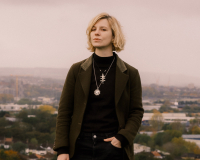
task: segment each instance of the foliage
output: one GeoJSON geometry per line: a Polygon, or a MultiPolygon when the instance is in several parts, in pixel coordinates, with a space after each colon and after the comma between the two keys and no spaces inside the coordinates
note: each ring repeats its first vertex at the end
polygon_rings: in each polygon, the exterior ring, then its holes
{"type": "Polygon", "coordinates": [[[57,160],[57,154],[55,154],[53,158],[50,160],[57,160]]]}
{"type": "Polygon", "coordinates": [[[13,95],[9,94],[0,94],[0,103],[5,103],[12,102],[14,99],[13,95]]]}
{"type": "Polygon", "coordinates": [[[198,154],[200,153],[200,149],[196,144],[192,142],[188,142],[186,141],[181,137],[175,138],[177,137],[173,138],[171,142],[165,143],[162,148],[166,151],[171,153],[172,156],[177,157],[178,157],[184,154],[185,153],[191,153],[198,154]]]}
{"type": "Polygon", "coordinates": [[[157,130],[157,131],[161,130],[161,129],[164,124],[163,120],[164,122],[163,117],[161,113],[154,113],[150,121],[151,126],[157,130]]]}
{"type": "Polygon", "coordinates": [[[183,106],[182,112],[189,113],[199,113],[200,111],[200,107],[192,105],[188,106],[188,105],[184,107],[183,106]]]}
{"type": "Polygon", "coordinates": [[[171,141],[172,139],[176,137],[177,138],[181,137],[182,135],[181,131],[171,130],[165,130],[167,131],[156,134],[154,138],[155,144],[156,145],[161,146],[166,143],[171,141]]]}
{"type": "Polygon", "coordinates": [[[51,106],[47,105],[43,105],[38,108],[42,111],[46,111],[49,112],[53,114],[56,110],[56,109],[51,106]]]}
{"type": "Polygon", "coordinates": [[[137,134],[134,140],[134,143],[139,143],[140,144],[147,145],[148,143],[151,139],[151,137],[146,134],[137,134]]]}
{"type": "Polygon", "coordinates": [[[38,142],[39,141],[35,138],[32,138],[30,142],[32,144],[35,146],[37,146],[38,142]]]}
{"type": "Polygon", "coordinates": [[[142,152],[135,155],[135,160],[156,160],[156,159],[152,157],[154,156],[150,153],[144,152],[142,152]]]}
{"type": "Polygon", "coordinates": [[[22,119],[22,121],[13,122],[7,121],[4,117],[0,119],[0,135],[4,135],[7,137],[12,137],[17,140],[23,141],[27,141],[28,140],[30,142],[32,138],[36,138],[39,144],[48,142],[49,144],[53,144],[55,136],[56,120],[56,115],[53,115],[46,111],[36,110],[32,111],[27,109],[19,112],[16,116],[18,118],[22,119]],[[33,114],[37,117],[27,117],[28,114],[33,114]],[[4,127],[7,126],[9,127],[4,127]]]}
{"type": "Polygon", "coordinates": [[[4,115],[9,115],[9,112],[8,112],[1,110],[0,113],[0,117],[4,117],[4,115]]]}
{"type": "Polygon", "coordinates": [[[166,151],[168,152],[174,157],[180,157],[182,154],[187,153],[188,153],[188,150],[186,146],[180,145],[180,146],[174,143],[170,142],[166,143],[161,147],[166,151]]]}
{"type": "Polygon", "coordinates": [[[182,137],[176,138],[176,137],[172,139],[172,143],[173,143],[179,146],[185,146],[187,148],[188,152],[198,154],[200,154],[200,148],[195,144],[197,143],[185,141],[182,137]]]}
{"type": "Polygon", "coordinates": [[[200,134],[200,127],[196,126],[192,126],[191,129],[190,129],[192,134],[200,134]]]}
{"type": "Polygon", "coordinates": [[[0,127],[4,127],[8,125],[9,124],[9,120],[8,122],[3,116],[1,119],[0,117],[0,127]]]}
{"type": "Polygon", "coordinates": [[[27,145],[19,141],[20,142],[17,142],[13,144],[12,143],[12,148],[15,152],[16,151],[20,153],[21,151],[25,151],[25,149],[27,146],[27,145]]]}
{"type": "Polygon", "coordinates": [[[31,105],[39,105],[43,103],[37,101],[33,101],[29,99],[23,98],[24,99],[21,99],[16,103],[20,105],[26,104],[31,105]]]}
{"type": "Polygon", "coordinates": [[[186,129],[184,128],[186,128],[185,124],[183,124],[179,122],[175,122],[168,124],[164,124],[162,128],[162,130],[174,130],[181,131],[183,133],[187,133],[186,129]]]}
{"type": "Polygon", "coordinates": [[[8,150],[4,151],[5,150],[0,150],[0,160],[21,160],[19,155],[18,152],[12,150],[8,150]]]}

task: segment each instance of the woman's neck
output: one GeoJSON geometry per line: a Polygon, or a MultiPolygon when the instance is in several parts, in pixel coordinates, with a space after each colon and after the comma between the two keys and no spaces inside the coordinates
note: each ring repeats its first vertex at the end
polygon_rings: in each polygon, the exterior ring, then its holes
{"type": "Polygon", "coordinates": [[[107,50],[103,49],[96,48],[95,50],[95,54],[99,56],[100,57],[108,57],[113,56],[113,52],[112,49],[105,49],[107,50]]]}

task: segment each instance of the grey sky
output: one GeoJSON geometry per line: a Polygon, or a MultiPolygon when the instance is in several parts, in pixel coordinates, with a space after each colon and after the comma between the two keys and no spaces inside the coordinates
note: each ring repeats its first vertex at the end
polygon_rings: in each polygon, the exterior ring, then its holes
{"type": "Polygon", "coordinates": [[[68,68],[74,63],[89,57],[92,53],[86,49],[87,44],[86,39],[86,29],[89,22],[93,17],[102,12],[106,12],[112,15],[118,19],[123,27],[127,42],[124,51],[118,53],[119,57],[140,71],[151,72],[157,72],[188,75],[198,77],[200,77],[200,44],[200,0],[133,0],[101,0],[97,1],[91,0],[75,0],[71,1],[67,0],[37,0],[0,0],[0,67],[35,67],[68,68]]]}

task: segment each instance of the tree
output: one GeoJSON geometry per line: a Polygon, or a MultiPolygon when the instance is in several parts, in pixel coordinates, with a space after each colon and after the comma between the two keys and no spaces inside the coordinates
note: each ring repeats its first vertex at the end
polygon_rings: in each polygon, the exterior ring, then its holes
{"type": "Polygon", "coordinates": [[[4,117],[4,115],[8,114],[9,116],[9,112],[3,111],[1,109],[0,113],[0,117],[4,117]]]}
{"type": "Polygon", "coordinates": [[[154,138],[155,144],[156,145],[161,146],[166,143],[169,142],[174,138],[178,138],[182,136],[182,133],[179,131],[171,130],[167,130],[167,131],[156,134],[154,138]]]}
{"type": "Polygon", "coordinates": [[[51,106],[47,105],[43,105],[38,108],[42,111],[46,111],[52,114],[57,110],[51,106]]]}
{"type": "Polygon", "coordinates": [[[38,144],[38,140],[36,138],[32,138],[30,142],[32,144],[36,146],[38,144]]]}
{"type": "Polygon", "coordinates": [[[180,157],[182,154],[187,153],[188,153],[188,150],[186,146],[182,145],[178,145],[174,143],[171,142],[167,142],[169,143],[164,144],[162,148],[166,151],[170,153],[173,157],[180,157]]]}
{"type": "Polygon", "coordinates": [[[150,121],[150,125],[158,131],[161,130],[164,124],[164,120],[162,114],[160,113],[154,113],[150,121]]]}
{"type": "Polygon", "coordinates": [[[196,126],[193,126],[191,129],[192,134],[200,134],[200,127],[196,126]]]}
{"type": "Polygon", "coordinates": [[[140,152],[142,153],[137,153],[135,156],[135,160],[157,160],[153,158],[153,155],[147,152],[140,152]]]}
{"type": "Polygon", "coordinates": [[[19,156],[18,152],[12,150],[8,150],[4,151],[5,150],[0,150],[0,160],[20,160],[20,156],[19,156]]]}
{"type": "Polygon", "coordinates": [[[22,110],[15,116],[18,118],[24,119],[25,118],[28,116],[28,111],[26,110],[22,110]]]}
{"type": "Polygon", "coordinates": [[[12,145],[12,149],[20,153],[20,152],[24,152],[26,147],[27,147],[27,145],[19,141],[20,142],[17,142],[12,145]]]}
{"type": "Polygon", "coordinates": [[[134,140],[134,143],[137,143],[147,145],[148,143],[151,139],[151,137],[146,134],[137,134],[134,140]]]}
{"type": "MultiPolygon", "coordinates": [[[[192,142],[185,141],[182,137],[176,138],[176,137],[172,139],[172,143],[173,143],[180,147],[183,146],[187,148],[189,154],[190,153],[200,154],[200,149],[197,145],[196,143],[192,142]]],[[[185,153],[187,153],[186,151],[185,153]]]]}
{"type": "Polygon", "coordinates": [[[0,127],[4,127],[9,124],[9,120],[8,122],[3,116],[1,119],[0,117],[0,127]]]}
{"type": "Polygon", "coordinates": [[[55,154],[53,158],[50,160],[57,160],[57,154],[55,154]]]}
{"type": "Polygon", "coordinates": [[[12,102],[14,99],[13,95],[9,94],[0,94],[0,103],[5,103],[12,102]]]}

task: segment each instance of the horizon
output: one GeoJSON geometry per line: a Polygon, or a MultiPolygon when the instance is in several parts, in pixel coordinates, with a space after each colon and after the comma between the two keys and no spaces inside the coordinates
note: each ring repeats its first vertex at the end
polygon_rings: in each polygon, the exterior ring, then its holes
{"type": "Polygon", "coordinates": [[[55,1],[49,0],[40,1],[38,0],[31,0],[27,1],[23,0],[2,0],[0,3],[0,19],[2,23],[1,27],[0,48],[1,57],[0,62],[0,68],[69,68],[73,64],[89,57],[93,53],[86,49],[87,41],[85,32],[89,22],[93,17],[102,12],[106,12],[115,17],[120,23],[127,41],[124,50],[118,53],[120,58],[129,64],[138,69],[139,72],[151,72],[171,74],[179,74],[196,77],[200,78],[199,71],[200,65],[199,61],[200,57],[200,48],[199,44],[200,38],[200,22],[197,20],[200,19],[200,11],[198,7],[200,5],[200,1],[196,0],[179,0],[175,1],[171,0],[167,1],[154,0],[150,1],[146,0],[140,1],[136,1],[126,0],[122,2],[118,1],[114,3],[110,0],[105,0],[93,2],[92,0],[86,0],[83,4],[80,0],[71,2],[62,0],[55,1]],[[119,8],[123,11],[119,13],[119,8]],[[110,8],[111,4],[114,7],[110,8]]]}

